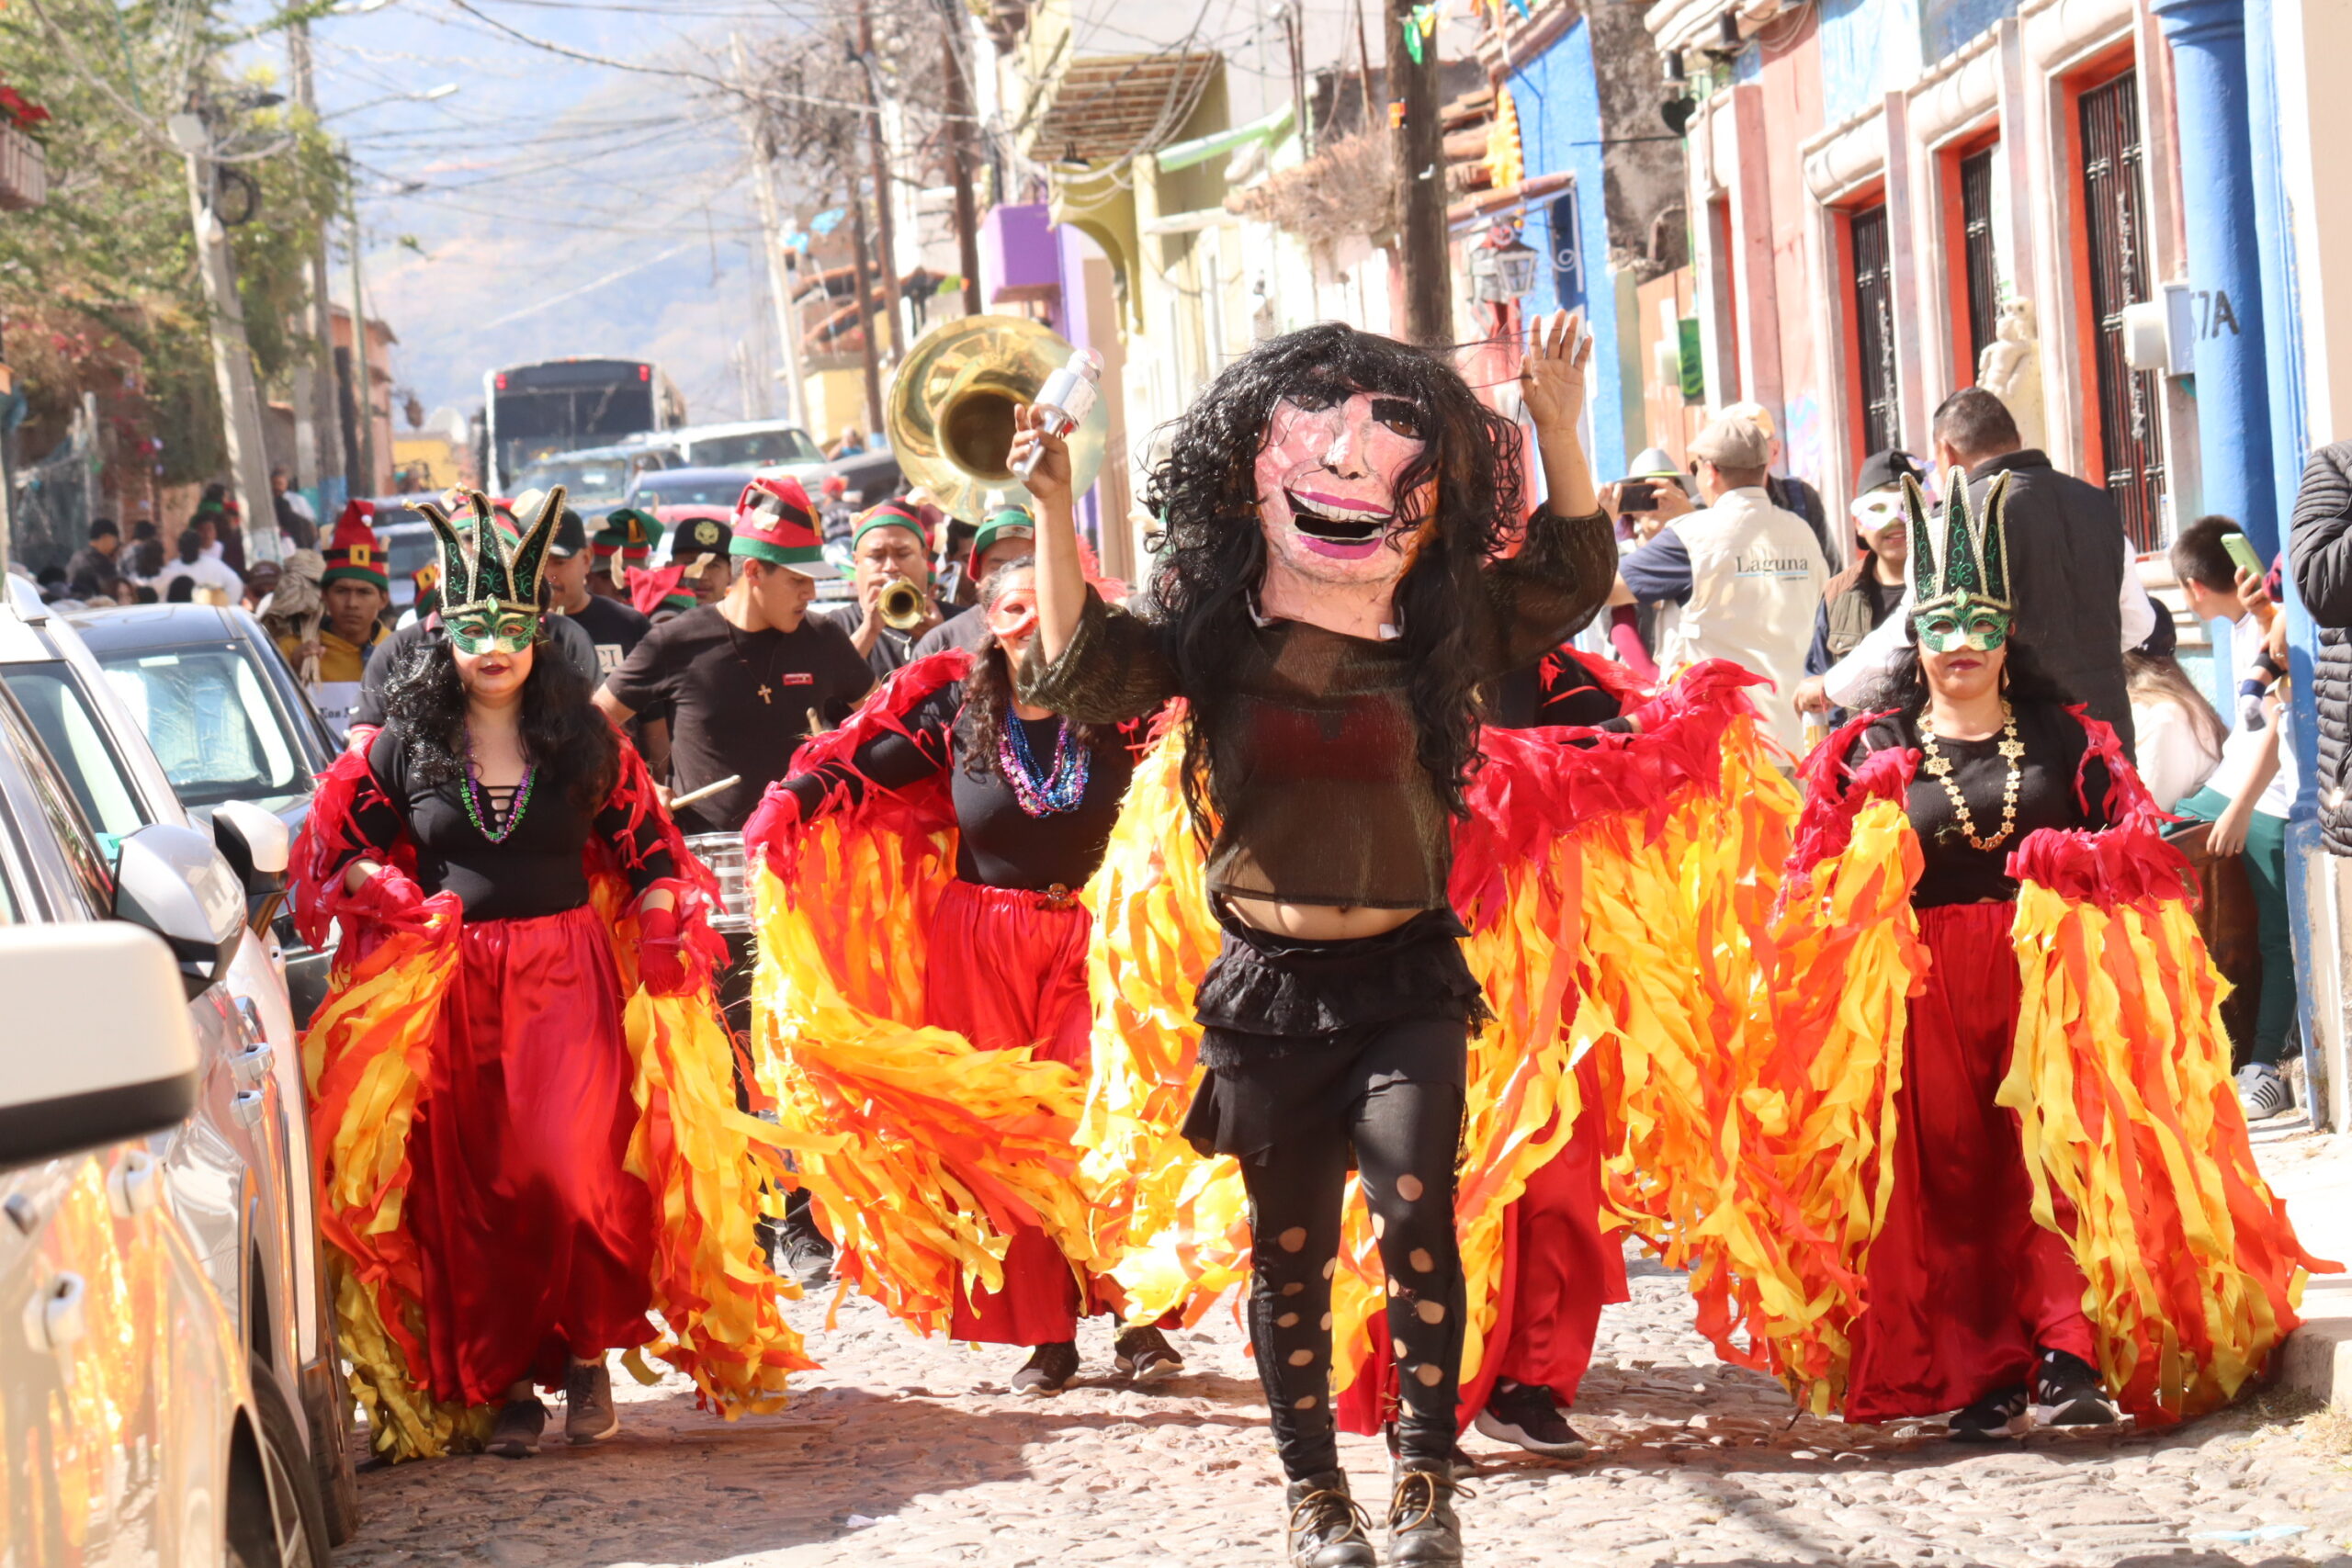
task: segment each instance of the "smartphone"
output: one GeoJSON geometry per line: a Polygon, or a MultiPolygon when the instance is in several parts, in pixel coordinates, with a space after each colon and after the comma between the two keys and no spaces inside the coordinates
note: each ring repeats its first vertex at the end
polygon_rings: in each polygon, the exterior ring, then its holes
{"type": "Polygon", "coordinates": [[[2267,568],[2243,532],[2223,534],[2219,540],[2234,563],[2244,570],[2253,573],[2257,580],[2267,577],[2267,568]]]}
{"type": "Polygon", "coordinates": [[[1626,513],[1653,511],[1657,509],[1656,482],[1648,479],[1630,479],[1621,482],[1619,489],[1619,511],[1626,513]]]}

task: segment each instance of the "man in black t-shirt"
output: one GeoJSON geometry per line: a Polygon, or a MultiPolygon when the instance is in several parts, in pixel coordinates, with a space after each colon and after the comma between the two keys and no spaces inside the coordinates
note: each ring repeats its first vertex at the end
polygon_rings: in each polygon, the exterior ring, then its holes
{"type": "Polygon", "coordinates": [[[874,676],[843,631],[807,616],[818,579],[839,575],[821,552],[812,509],[796,482],[762,479],[748,489],[738,512],[729,550],[740,566],[725,597],[652,628],[597,693],[597,706],[620,723],[644,709],[662,704],[671,716],[670,792],[684,795],[733,774],[739,782],[677,812],[678,826],[687,834],[740,831],[769,783],[785,776],[792,752],[815,726],[839,723],[871,687],[874,676]]]}
{"type": "Polygon", "coordinates": [[[543,578],[548,588],[552,610],[578,622],[597,647],[599,679],[617,670],[651,627],[650,618],[622,601],[590,592],[592,558],[583,521],[576,512],[566,508],[549,546],[543,578]]]}

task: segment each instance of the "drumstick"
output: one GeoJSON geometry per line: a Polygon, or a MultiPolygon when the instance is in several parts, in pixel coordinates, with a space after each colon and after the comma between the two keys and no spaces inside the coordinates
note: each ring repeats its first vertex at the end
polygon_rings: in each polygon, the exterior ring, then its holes
{"type": "Polygon", "coordinates": [[[673,811],[704,799],[741,783],[741,774],[732,774],[684,795],[673,795],[668,804],[673,811]]]}

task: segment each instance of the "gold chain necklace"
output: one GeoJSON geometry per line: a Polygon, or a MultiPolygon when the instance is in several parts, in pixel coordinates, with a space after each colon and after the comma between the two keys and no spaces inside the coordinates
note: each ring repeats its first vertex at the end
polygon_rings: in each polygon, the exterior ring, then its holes
{"type": "Polygon", "coordinates": [[[1921,728],[1926,771],[1940,782],[1954,808],[1958,827],[1969,844],[1980,852],[1995,849],[2014,831],[2022,772],[2021,761],[2025,750],[2019,739],[2013,709],[2006,700],[2002,703],[2004,720],[1997,753],[2007,761],[2007,773],[2003,795],[2003,817],[1998,829],[1988,837],[1979,838],[1973,814],[1954,777],[1954,764],[1939,751],[1936,734],[1923,716],[1921,728]]]}

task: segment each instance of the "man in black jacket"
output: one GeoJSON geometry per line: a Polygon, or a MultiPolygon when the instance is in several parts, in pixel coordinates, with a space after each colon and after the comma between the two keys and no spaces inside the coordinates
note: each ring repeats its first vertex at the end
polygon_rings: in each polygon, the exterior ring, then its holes
{"type": "Polygon", "coordinates": [[[2320,650],[2314,670],[2313,693],[2318,716],[2316,787],[2324,842],[2333,854],[2352,856],[2352,807],[2347,806],[2345,788],[2348,742],[2352,742],[2352,441],[2318,446],[2307,460],[2290,525],[2290,560],[2300,594],[2319,629],[2320,650]]]}
{"type": "MultiPolygon", "coordinates": [[[[1967,470],[1972,501],[1981,503],[1996,474],[2009,473],[2006,535],[2018,638],[2031,648],[2046,671],[2090,713],[2115,728],[2128,750],[2134,739],[2121,656],[2148,638],[2158,614],[2132,568],[2132,550],[2107,491],[2056,470],[2043,452],[2023,448],[2013,417],[1995,395],[1973,387],[1952,394],[1936,412],[1931,429],[1939,472],[1957,466],[1967,470]]],[[[1909,615],[1893,615],[1822,679],[1822,694],[1838,706],[1854,708],[1893,663],[1909,633],[1909,615]]]]}

